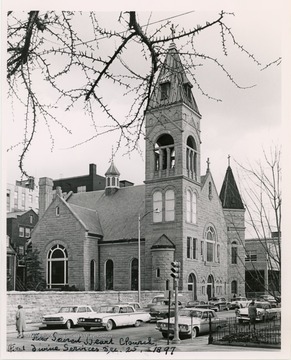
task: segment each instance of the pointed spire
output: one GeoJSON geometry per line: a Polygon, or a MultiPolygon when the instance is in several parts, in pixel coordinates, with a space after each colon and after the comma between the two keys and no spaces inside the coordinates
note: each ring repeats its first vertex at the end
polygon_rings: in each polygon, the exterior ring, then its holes
{"type": "Polygon", "coordinates": [[[106,170],[105,176],[119,176],[120,174],[120,173],[114,163],[112,159],[110,166],[107,171],[106,170]]]}
{"type": "MultiPolygon", "coordinates": [[[[238,188],[235,180],[230,166],[228,166],[226,173],[220,193],[219,197],[222,203],[222,207],[228,209],[244,209],[244,207],[238,188]]],[[[230,162],[230,156],[228,156],[228,162],[230,162]]]]}
{"type": "MultiPolygon", "coordinates": [[[[196,113],[200,115],[196,102],[191,89],[193,87],[187,77],[185,69],[181,61],[178,51],[174,42],[171,42],[161,69],[159,75],[149,102],[149,109],[158,108],[162,106],[166,106],[183,102],[185,104],[195,111],[196,113]]],[[[173,37],[174,31],[174,25],[171,29],[173,37]]]]}

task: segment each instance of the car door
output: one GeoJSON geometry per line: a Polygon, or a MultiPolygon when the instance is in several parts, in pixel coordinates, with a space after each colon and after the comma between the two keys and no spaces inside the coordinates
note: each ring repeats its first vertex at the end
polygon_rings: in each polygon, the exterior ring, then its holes
{"type": "Polygon", "coordinates": [[[207,333],[209,330],[209,313],[208,311],[204,311],[202,315],[200,326],[200,331],[198,332],[203,333],[207,333]]]}
{"type": "Polygon", "coordinates": [[[116,323],[117,326],[124,326],[128,324],[128,307],[126,306],[121,306],[119,310],[119,313],[114,316],[114,320],[116,319],[115,323],[116,323]]]}

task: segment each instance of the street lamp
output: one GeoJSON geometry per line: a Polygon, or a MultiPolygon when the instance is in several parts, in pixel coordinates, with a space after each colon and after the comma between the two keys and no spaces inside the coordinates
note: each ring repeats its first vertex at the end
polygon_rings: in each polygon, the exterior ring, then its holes
{"type": "Polygon", "coordinates": [[[146,216],[151,213],[158,213],[161,211],[157,208],[146,213],[141,217],[139,212],[138,217],[138,301],[140,304],[141,294],[141,252],[141,241],[140,236],[141,220],[146,216]]]}

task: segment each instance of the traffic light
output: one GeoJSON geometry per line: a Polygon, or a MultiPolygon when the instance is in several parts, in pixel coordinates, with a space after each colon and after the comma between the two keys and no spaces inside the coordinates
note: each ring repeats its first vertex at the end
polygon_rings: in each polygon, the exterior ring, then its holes
{"type": "Polygon", "coordinates": [[[174,262],[171,262],[172,267],[171,270],[171,277],[175,278],[173,279],[178,279],[180,276],[180,262],[176,261],[172,261],[174,262]]]}

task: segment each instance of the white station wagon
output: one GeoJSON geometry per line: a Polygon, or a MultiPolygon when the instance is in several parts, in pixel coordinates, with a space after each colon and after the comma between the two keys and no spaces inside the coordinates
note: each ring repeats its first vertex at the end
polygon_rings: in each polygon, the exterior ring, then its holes
{"type": "Polygon", "coordinates": [[[80,317],[89,316],[89,314],[94,313],[94,311],[92,307],[87,305],[71,305],[67,306],[62,306],[57,313],[42,316],[42,324],[48,325],[47,326],[47,327],[51,326],[64,325],[69,330],[72,326],[77,325],[78,318],[80,317]]]}
{"type": "Polygon", "coordinates": [[[122,305],[118,304],[119,305],[102,306],[95,312],[79,318],[78,321],[78,325],[83,327],[87,331],[94,327],[104,328],[108,331],[110,331],[114,328],[121,326],[135,326],[137,327],[141,325],[141,323],[150,321],[150,313],[141,311],[135,309],[133,305],[125,304],[122,305]]]}

